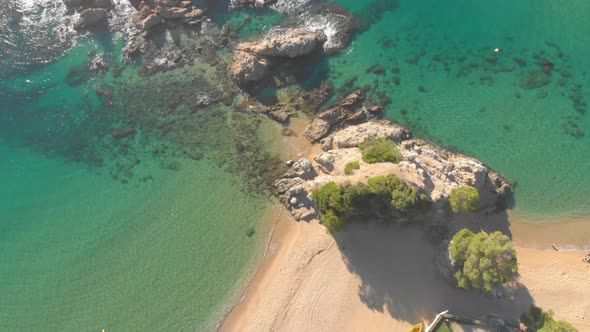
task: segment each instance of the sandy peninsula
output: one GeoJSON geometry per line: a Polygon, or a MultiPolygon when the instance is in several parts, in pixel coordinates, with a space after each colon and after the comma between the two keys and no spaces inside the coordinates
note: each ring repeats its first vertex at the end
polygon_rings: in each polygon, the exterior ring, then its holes
{"type": "MultiPolygon", "coordinates": [[[[590,228],[587,222],[579,221],[544,225],[523,223],[518,218],[509,216],[511,233],[518,255],[520,276],[508,286],[508,292],[500,298],[455,288],[437,274],[435,260],[436,250],[419,227],[390,225],[373,222],[352,222],[334,236],[327,233],[324,227],[316,222],[295,222],[286,209],[278,204],[271,211],[276,222],[276,228],[265,258],[243,297],[221,324],[219,331],[405,331],[418,322],[430,322],[437,313],[447,309],[456,314],[477,318],[490,314],[507,319],[517,316],[532,304],[554,310],[556,318],[568,320],[581,331],[590,331],[590,265],[582,261],[584,250],[556,251],[549,246],[553,244],[562,249],[581,248],[590,244],[590,228]]],[[[294,156],[308,156],[318,152],[318,148],[298,135],[283,138],[294,156]]],[[[306,121],[295,119],[291,127],[294,132],[301,132],[306,121]]],[[[481,216],[469,221],[483,224],[493,222],[489,217],[481,216]]]]}

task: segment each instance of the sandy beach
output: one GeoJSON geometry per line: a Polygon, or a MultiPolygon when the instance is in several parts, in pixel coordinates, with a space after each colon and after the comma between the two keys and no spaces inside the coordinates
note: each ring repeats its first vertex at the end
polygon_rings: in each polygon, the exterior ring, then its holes
{"type": "Polygon", "coordinates": [[[243,300],[235,307],[219,331],[405,331],[417,322],[430,322],[436,313],[448,309],[455,313],[478,318],[488,313],[507,318],[523,311],[531,304],[553,309],[557,318],[569,320],[581,331],[590,331],[590,289],[584,286],[590,283],[590,265],[581,262],[584,253],[575,251],[564,252],[546,251],[517,247],[520,275],[511,294],[499,299],[454,288],[439,277],[432,262],[436,252],[418,227],[401,227],[374,223],[349,225],[345,230],[334,237],[328,234],[322,226],[316,223],[293,223],[286,218],[279,221],[279,226],[286,230],[270,242],[273,247],[260,270],[253,280],[243,300]]]}
{"type": "MultiPolygon", "coordinates": [[[[510,284],[507,293],[499,299],[473,291],[459,290],[438,275],[434,262],[437,250],[426,238],[420,226],[401,226],[384,224],[353,222],[335,236],[328,234],[324,227],[316,222],[295,222],[286,210],[277,209],[276,216],[277,224],[263,263],[250,284],[244,296],[222,323],[219,331],[407,331],[413,325],[420,322],[429,323],[437,313],[447,309],[456,314],[474,318],[482,318],[489,314],[508,319],[516,317],[532,304],[554,310],[556,318],[570,321],[581,331],[590,331],[590,287],[590,265],[581,261],[585,253],[581,250],[564,251],[590,245],[590,223],[581,221],[566,222],[561,224],[531,224],[506,214],[456,222],[475,222],[484,225],[504,222],[505,231],[512,235],[518,254],[520,277],[510,284]],[[563,251],[552,250],[550,244],[554,244],[563,251]]],[[[299,135],[283,138],[294,156],[308,156],[317,150],[299,135]]],[[[295,132],[300,132],[305,120],[297,119],[292,127],[295,132]]]]}

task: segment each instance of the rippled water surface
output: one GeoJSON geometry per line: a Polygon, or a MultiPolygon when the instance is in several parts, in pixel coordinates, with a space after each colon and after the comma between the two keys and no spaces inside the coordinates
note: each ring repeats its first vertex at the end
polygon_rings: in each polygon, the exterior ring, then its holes
{"type": "MultiPolygon", "coordinates": [[[[121,55],[130,5],[117,0],[111,23],[115,33],[80,35],[72,30],[71,12],[59,0],[0,1],[0,234],[0,331],[164,330],[187,331],[210,329],[251,264],[266,235],[261,221],[267,203],[264,195],[252,194],[258,187],[254,165],[257,160],[256,130],[262,120],[243,117],[222,103],[195,111],[193,103],[205,90],[213,97],[223,97],[222,73],[203,62],[148,77],[139,76],[140,62],[123,63],[121,55]],[[107,62],[107,68],[88,72],[87,63],[97,56],[107,62]],[[123,133],[132,126],[134,131],[115,139],[113,130],[123,133]]],[[[387,104],[387,116],[413,128],[415,133],[460,150],[486,162],[516,183],[515,212],[535,220],[590,215],[590,122],[588,118],[590,45],[587,41],[590,3],[580,0],[562,2],[535,0],[478,2],[463,0],[335,1],[356,13],[361,29],[350,47],[323,62],[317,70],[332,80],[341,92],[354,86],[369,86],[371,98],[387,104]]],[[[237,22],[252,18],[238,33],[247,38],[283,20],[285,14],[245,12],[230,15],[237,22]]],[[[216,19],[222,23],[227,13],[222,9],[216,19]]]]}
{"type": "MultiPolygon", "coordinates": [[[[586,18],[590,13],[590,3],[580,0],[561,3],[535,0],[479,2],[459,0],[398,1],[396,9],[371,14],[374,19],[368,30],[358,35],[352,46],[342,54],[328,60],[329,76],[341,87],[354,80],[355,85],[371,87],[374,98],[389,103],[387,117],[411,126],[415,133],[460,150],[485,162],[516,183],[515,213],[537,220],[553,217],[589,216],[590,212],[590,186],[586,185],[590,178],[590,118],[588,103],[590,99],[590,44],[586,42],[589,29],[586,18]],[[552,63],[546,85],[533,88],[523,87],[521,83],[544,70],[544,63],[552,63]]],[[[362,2],[342,0],[336,2],[360,14],[369,12],[362,2]]],[[[389,4],[394,1],[376,1],[389,4]]]]}

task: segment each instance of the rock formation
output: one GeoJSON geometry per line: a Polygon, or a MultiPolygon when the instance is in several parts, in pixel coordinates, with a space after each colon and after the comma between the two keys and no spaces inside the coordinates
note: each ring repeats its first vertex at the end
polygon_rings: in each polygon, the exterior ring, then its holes
{"type": "Polygon", "coordinates": [[[273,32],[257,41],[240,43],[236,48],[233,55],[233,62],[231,67],[231,71],[234,78],[239,85],[244,85],[261,80],[267,76],[273,63],[281,59],[288,58],[290,59],[310,54],[320,49],[325,41],[325,35],[320,32],[314,32],[304,29],[291,29],[287,30],[278,30],[273,32]]]}
{"type": "Polygon", "coordinates": [[[313,114],[333,95],[333,85],[328,81],[322,81],[319,86],[308,91],[290,91],[287,93],[281,93],[277,96],[278,102],[270,106],[265,106],[257,102],[254,98],[246,97],[238,106],[244,111],[248,112],[265,114],[270,118],[275,121],[283,123],[288,121],[291,115],[301,112],[308,114],[313,114]]]}
{"type": "Polygon", "coordinates": [[[296,219],[301,220],[317,219],[318,215],[311,198],[311,194],[314,190],[331,181],[344,185],[365,182],[368,178],[381,175],[394,174],[417,188],[427,196],[433,207],[432,213],[441,218],[445,218],[449,214],[448,199],[453,188],[467,185],[475,187],[480,194],[481,208],[490,211],[502,207],[506,198],[511,192],[510,186],[504,178],[477,160],[458,153],[452,152],[421,139],[412,139],[409,130],[388,120],[374,120],[350,126],[337,130],[324,139],[332,143],[322,145],[323,152],[315,156],[312,161],[304,158],[288,162],[290,169],[283,177],[274,183],[275,193],[296,219]],[[369,164],[362,161],[362,154],[358,146],[367,140],[380,137],[386,137],[397,143],[399,151],[405,159],[398,163],[383,163],[369,164]],[[361,167],[350,175],[344,174],[344,166],[351,162],[359,162],[361,167]]]}
{"type": "Polygon", "coordinates": [[[76,29],[85,29],[97,25],[97,24],[106,22],[108,17],[108,13],[107,9],[103,8],[89,8],[81,11],[78,20],[75,22],[74,27],[76,29]]]}
{"type": "Polygon", "coordinates": [[[329,134],[335,128],[350,124],[356,124],[380,117],[383,111],[381,107],[377,105],[364,104],[365,96],[363,89],[357,89],[340,100],[332,107],[318,114],[305,129],[304,136],[313,143],[317,142],[329,134]]]}
{"type": "Polygon", "coordinates": [[[91,28],[100,24],[106,24],[107,22],[109,11],[113,6],[112,0],[63,0],[67,7],[73,8],[80,14],[73,27],[78,30],[91,28]]]}
{"type": "Polygon", "coordinates": [[[175,22],[181,22],[190,25],[194,25],[200,23],[204,17],[204,11],[194,6],[190,0],[159,0],[157,1],[143,1],[138,5],[138,10],[134,16],[134,19],[138,26],[144,31],[148,32],[154,28],[168,21],[175,22]]]}
{"type": "Polygon", "coordinates": [[[357,26],[356,18],[343,7],[334,3],[323,3],[310,7],[298,16],[299,24],[300,25],[311,31],[315,31],[324,33],[326,37],[326,41],[323,45],[323,51],[327,54],[333,54],[345,48],[349,43],[352,35],[357,26]]]}

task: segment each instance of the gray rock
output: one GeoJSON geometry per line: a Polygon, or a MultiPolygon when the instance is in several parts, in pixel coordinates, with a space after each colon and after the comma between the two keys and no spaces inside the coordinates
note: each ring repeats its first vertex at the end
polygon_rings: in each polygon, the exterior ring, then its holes
{"type": "Polygon", "coordinates": [[[329,153],[323,153],[315,157],[315,161],[321,165],[327,170],[330,172],[334,170],[334,164],[335,159],[333,155],[329,153]]]}
{"type": "Polygon", "coordinates": [[[83,29],[91,27],[100,23],[103,23],[107,21],[108,12],[107,9],[101,8],[90,8],[82,11],[77,21],[74,25],[74,29],[83,29]]]}
{"type": "Polygon", "coordinates": [[[309,54],[321,47],[325,41],[325,35],[320,32],[315,32],[299,28],[300,29],[280,30],[273,32],[257,42],[242,43],[236,48],[241,51],[263,56],[281,57],[294,58],[309,54]]]}

